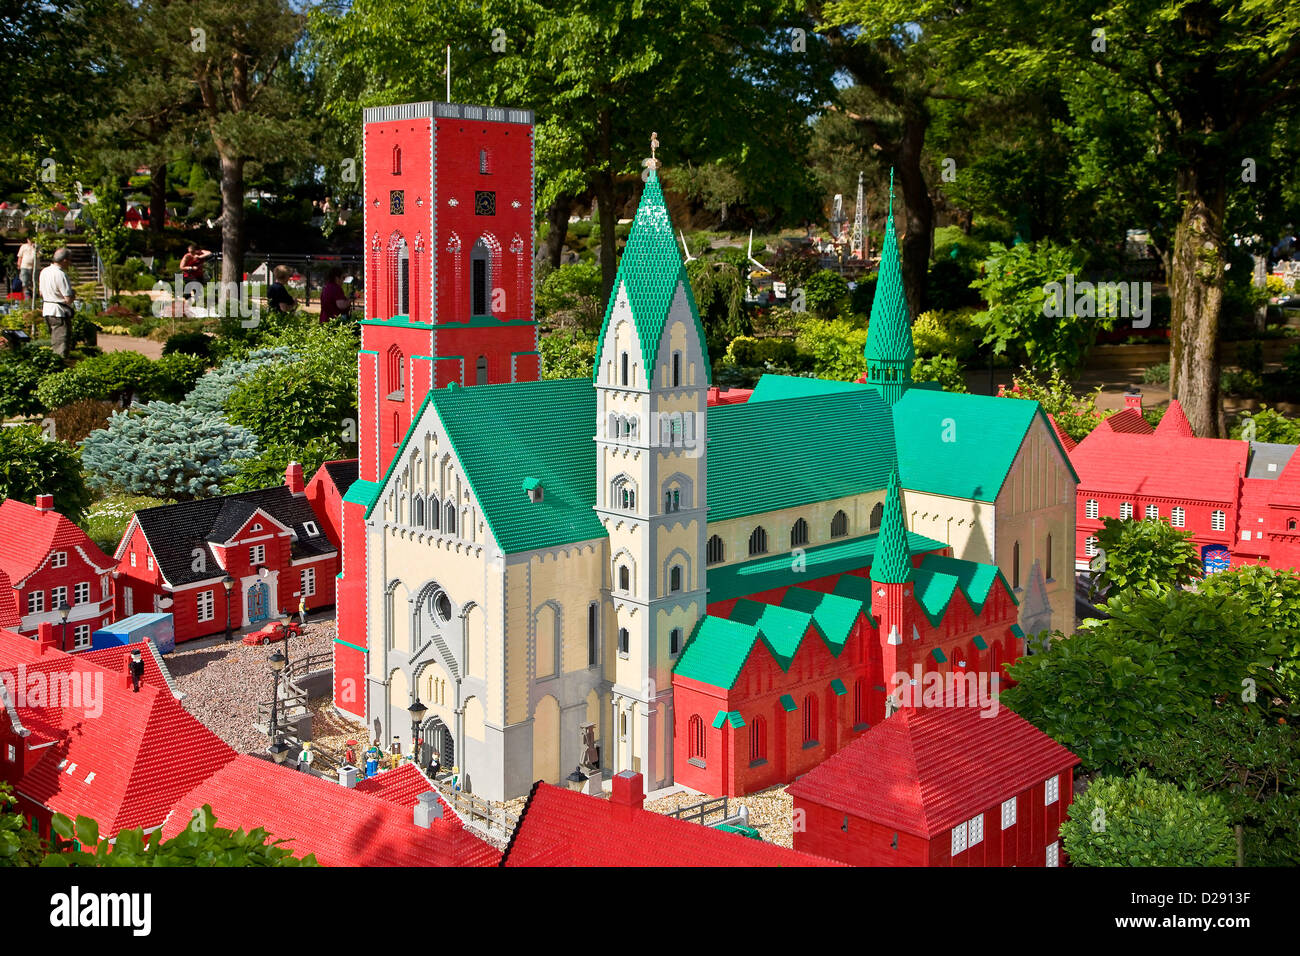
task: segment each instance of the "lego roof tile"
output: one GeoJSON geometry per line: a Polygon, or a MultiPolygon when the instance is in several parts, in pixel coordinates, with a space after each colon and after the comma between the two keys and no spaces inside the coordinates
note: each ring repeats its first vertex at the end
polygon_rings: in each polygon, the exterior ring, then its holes
{"type": "Polygon", "coordinates": [[[898,249],[898,242],[892,210],[893,196],[892,173],[891,169],[890,204],[882,244],[877,283],[872,305],[864,354],[869,364],[884,361],[901,363],[904,376],[909,381],[915,354],[898,249]]]}
{"type": "Polygon", "coordinates": [[[862,602],[851,598],[802,588],[789,588],[780,602],[782,606],[810,614],[816,627],[834,654],[838,655],[863,609],[862,602]]]}
{"type": "Polygon", "coordinates": [[[1147,435],[1153,434],[1154,430],[1138,410],[1131,408],[1126,408],[1118,411],[1104,419],[1099,427],[1103,427],[1113,432],[1120,433],[1147,435]]]}
{"type": "Polygon", "coordinates": [[[924,556],[920,565],[920,569],[946,575],[951,575],[957,579],[958,585],[976,613],[980,612],[995,582],[1000,578],[1009,593],[1012,590],[996,565],[977,562],[935,554],[924,556]]]}
{"type": "Polygon", "coordinates": [[[735,621],[757,627],[760,635],[783,670],[787,670],[812,625],[812,615],[785,607],[744,599],[736,603],[728,616],[735,621]]]}
{"type": "Polygon", "coordinates": [[[609,866],[632,867],[834,866],[843,864],[772,844],[688,822],[538,781],[531,792],[502,861],[502,866],[609,866]]]}
{"type": "Polygon", "coordinates": [[[1178,399],[1172,399],[1160,421],[1155,428],[1155,434],[1162,436],[1191,438],[1195,435],[1178,399]]]}
{"type": "Polygon", "coordinates": [[[352,485],[359,477],[359,459],[354,459],[326,461],[321,466],[341,496],[346,495],[352,485]]]}
{"type": "Polygon", "coordinates": [[[898,473],[896,467],[890,474],[882,515],[877,556],[871,567],[871,580],[881,583],[904,583],[912,578],[913,567],[907,540],[907,529],[902,509],[898,473]]]}
{"type": "Polygon", "coordinates": [[[1005,707],[998,707],[991,717],[979,708],[947,706],[902,710],[872,728],[787,788],[791,796],[927,839],[945,834],[950,828],[1079,763],[1072,753],[1005,707]]]}
{"type": "Polygon", "coordinates": [[[103,574],[114,568],[114,562],[73,522],[56,511],[43,511],[13,498],[0,499],[0,571],[7,575],[12,586],[16,587],[44,564],[51,552],[60,550],[69,551],[79,548],[85,553],[86,559],[103,574]]]}
{"type": "Polygon", "coordinates": [[[369,510],[378,496],[380,486],[379,482],[366,481],[358,479],[351,484],[343,495],[343,502],[359,504],[369,510]]]}
{"type": "Polygon", "coordinates": [[[1234,502],[1238,493],[1238,476],[1246,471],[1249,444],[1244,441],[1119,433],[1098,426],[1081,442],[1070,456],[1080,479],[1079,491],[1139,497],[1180,498],[1226,503],[1234,502]]]}
{"type": "Polygon", "coordinates": [[[759,639],[758,629],[751,625],[706,614],[697,624],[673,669],[674,674],[728,690],[735,682],[759,639]]]}

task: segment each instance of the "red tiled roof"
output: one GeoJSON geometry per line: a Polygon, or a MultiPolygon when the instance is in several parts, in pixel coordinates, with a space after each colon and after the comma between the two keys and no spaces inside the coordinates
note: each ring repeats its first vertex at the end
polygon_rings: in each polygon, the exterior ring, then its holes
{"type": "Polygon", "coordinates": [[[0,629],[16,629],[22,620],[17,601],[17,595],[9,576],[0,568],[0,629]]]}
{"type": "MultiPolygon", "coordinates": [[[[191,819],[193,810],[210,804],[219,827],[249,831],[261,826],[274,838],[293,840],[286,846],[299,858],[313,853],[323,866],[497,866],[501,853],[466,830],[445,803],[443,816],[426,830],[413,823],[414,798],[406,806],[369,792],[349,788],[248,755],[242,755],[176,801],[161,835],[167,840],[182,832],[191,819]]],[[[378,789],[392,797],[414,780],[401,774],[398,788],[387,785],[378,789]]]]}
{"type": "Polygon", "coordinates": [[[902,710],[875,726],[787,788],[792,796],[928,839],[1030,787],[1079,763],[1075,755],[1002,705],[992,717],[984,717],[976,707],[938,707],[902,710]]]}
{"type": "Polygon", "coordinates": [[[836,866],[834,861],[729,833],[550,785],[539,781],[530,795],[505,856],[502,866],[621,866],[628,867],[763,866],[836,866]]]}
{"type": "Polygon", "coordinates": [[[397,768],[381,772],[357,783],[355,789],[360,792],[367,793],[407,809],[413,808],[421,794],[434,790],[432,783],[414,764],[404,763],[397,768]]]}
{"type": "Polygon", "coordinates": [[[234,759],[235,752],[191,715],[174,698],[169,689],[143,681],[139,693],[131,691],[123,674],[49,647],[43,654],[34,640],[0,630],[0,667],[13,673],[23,664],[29,687],[32,675],[42,675],[46,687],[55,688],[52,677],[76,687],[78,696],[54,703],[47,697],[15,701],[17,718],[41,739],[55,742],[16,783],[16,789],[27,797],[70,817],[84,815],[95,819],[106,836],[135,827],[153,828],[162,823],[176,798],[234,759]],[[76,706],[50,706],[74,701],[76,706]]]}
{"type": "Polygon", "coordinates": [[[84,531],[58,512],[41,510],[12,498],[0,501],[0,570],[8,575],[12,585],[16,586],[42,565],[52,551],[82,549],[87,559],[104,574],[114,566],[114,562],[91,541],[84,531]]]}
{"type": "Polygon", "coordinates": [[[1047,417],[1057,437],[1067,454],[1071,452],[1077,445],[1076,441],[1063,431],[1050,413],[1048,413],[1047,417]]]}
{"type": "Polygon", "coordinates": [[[1160,436],[1193,438],[1194,433],[1178,399],[1172,399],[1165,413],[1156,427],[1155,434],[1160,436]]]}
{"type": "Polygon", "coordinates": [[[1152,497],[1183,498],[1219,502],[1234,502],[1238,493],[1237,477],[1245,472],[1249,450],[1248,442],[1222,439],[1172,437],[1163,435],[1121,434],[1099,427],[1086,437],[1069,456],[1079,478],[1079,490],[1152,497]]]}
{"type": "Polygon", "coordinates": [[[1103,420],[1099,428],[1105,428],[1113,432],[1149,435],[1153,433],[1154,429],[1142,416],[1140,412],[1132,408],[1126,408],[1119,411],[1103,420]]]}
{"type": "Polygon", "coordinates": [[[132,650],[138,648],[142,651],[145,667],[142,684],[151,684],[170,694],[172,690],[149,650],[141,642],[134,645],[123,645],[80,652],[76,655],[83,660],[125,677],[128,673],[129,657],[132,650]]]}

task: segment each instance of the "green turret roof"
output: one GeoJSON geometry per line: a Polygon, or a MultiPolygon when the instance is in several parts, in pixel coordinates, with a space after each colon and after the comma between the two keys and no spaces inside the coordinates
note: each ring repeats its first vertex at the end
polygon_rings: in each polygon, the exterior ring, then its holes
{"type": "MultiPolygon", "coordinates": [[[[680,255],[656,170],[652,168],[649,173],[617,272],[616,280],[607,305],[599,341],[603,343],[621,290],[625,290],[642,350],[647,383],[653,387],[656,356],[669,311],[679,283],[683,285],[702,351],[706,350],[704,334],[684,263],[680,255]]],[[[706,355],[703,364],[706,377],[711,382],[710,366],[706,355]]],[[[592,377],[595,381],[600,365],[598,360],[592,377]]]]}
{"type": "Polygon", "coordinates": [[[892,210],[893,180],[891,169],[890,203],[868,333],[864,353],[869,367],[882,361],[902,363],[908,381],[915,356],[898,251],[898,243],[892,210]]]}
{"type": "Polygon", "coordinates": [[[879,583],[903,583],[912,579],[911,553],[909,549],[899,486],[897,469],[891,472],[884,505],[876,559],[871,568],[871,579],[879,583]]]}

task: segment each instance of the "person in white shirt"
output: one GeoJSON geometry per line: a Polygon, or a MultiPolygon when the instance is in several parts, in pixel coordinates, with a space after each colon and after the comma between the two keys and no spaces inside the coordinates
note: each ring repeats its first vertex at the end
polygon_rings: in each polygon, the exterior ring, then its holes
{"type": "Polygon", "coordinates": [[[66,358],[71,344],[75,294],[65,270],[65,265],[70,256],[67,248],[59,248],[54,254],[51,264],[41,271],[39,281],[40,294],[43,301],[43,315],[51,335],[51,348],[58,355],[66,358]]]}
{"type": "Polygon", "coordinates": [[[17,265],[25,299],[30,300],[34,298],[33,283],[37,249],[29,236],[19,248],[17,258],[17,265]]]}

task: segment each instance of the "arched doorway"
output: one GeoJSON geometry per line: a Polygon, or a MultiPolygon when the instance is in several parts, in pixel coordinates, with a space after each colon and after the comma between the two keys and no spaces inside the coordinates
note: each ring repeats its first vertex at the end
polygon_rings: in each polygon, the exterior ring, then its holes
{"type": "Polygon", "coordinates": [[[454,735],[449,727],[437,716],[426,721],[421,730],[421,746],[420,761],[421,765],[427,767],[436,754],[441,770],[450,770],[456,763],[454,735]]]}

